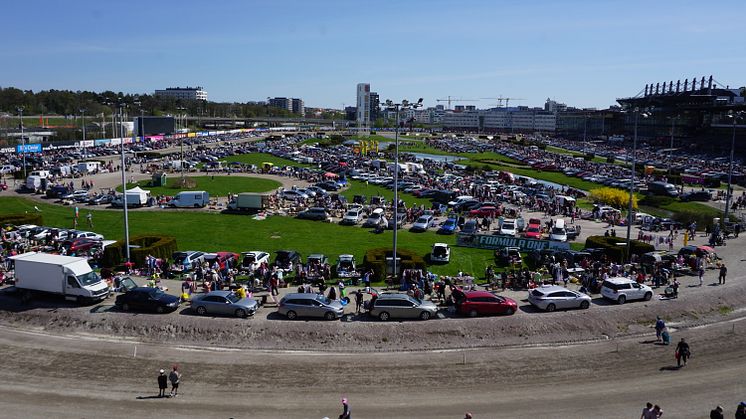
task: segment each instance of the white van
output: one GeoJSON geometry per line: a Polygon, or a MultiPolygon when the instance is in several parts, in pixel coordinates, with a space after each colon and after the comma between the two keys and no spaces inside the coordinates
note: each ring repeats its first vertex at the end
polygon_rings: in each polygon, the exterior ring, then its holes
{"type": "Polygon", "coordinates": [[[204,207],[209,204],[209,193],[205,191],[183,191],[178,193],[175,197],[170,203],[172,207],[182,208],[199,207],[204,207]]]}
{"type": "Polygon", "coordinates": [[[42,177],[35,175],[31,175],[27,177],[25,187],[26,185],[26,189],[33,191],[37,191],[41,189],[42,187],[42,177]]]}
{"type": "Polygon", "coordinates": [[[80,173],[85,174],[98,172],[100,167],[100,162],[86,161],[84,162],[80,162],[75,165],[75,169],[80,173]]]}
{"type": "Polygon", "coordinates": [[[48,178],[52,175],[51,174],[49,171],[45,170],[37,170],[29,173],[29,176],[37,176],[44,179],[48,178]]]}
{"type": "Polygon", "coordinates": [[[564,219],[556,219],[550,233],[549,239],[554,241],[567,242],[567,234],[565,226],[565,223],[564,219]]]}

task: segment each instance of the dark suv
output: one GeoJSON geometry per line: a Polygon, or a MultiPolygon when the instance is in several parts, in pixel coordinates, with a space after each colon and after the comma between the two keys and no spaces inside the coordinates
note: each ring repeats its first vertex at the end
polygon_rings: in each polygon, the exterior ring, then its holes
{"type": "Polygon", "coordinates": [[[328,215],[326,209],[321,207],[313,207],[301,212],[297,216],[298,219],[305,219],[319,221],[325,221],[328,219],[328,215]]]}
{"type": "Polygon", "coordinates": [[[680,198],[681,201],[699,201],[706,202],[711,200],[711,192],[704,190],[698,191],[693,191],[682,194],[680,198]]]}

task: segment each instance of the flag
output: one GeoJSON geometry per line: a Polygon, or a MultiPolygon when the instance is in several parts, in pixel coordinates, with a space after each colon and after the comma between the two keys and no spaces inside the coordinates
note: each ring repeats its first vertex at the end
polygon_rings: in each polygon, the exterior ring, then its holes
{"type": "Polygon", "coordinates": [[[42,126],[44,125],[43,118],[40,114],[39,119],[39,125],[42,126]]]}

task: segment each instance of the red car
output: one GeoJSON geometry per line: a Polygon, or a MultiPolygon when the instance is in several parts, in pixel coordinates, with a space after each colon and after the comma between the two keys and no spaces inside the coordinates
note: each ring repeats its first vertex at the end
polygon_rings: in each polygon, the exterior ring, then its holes
{"type": "Polygon", "coordinates": [[[81,238],[83,237],[71,240],[67,240],[62,243],[62,246],[66,248],[69,253],[75,253],[86,252],[91,250],[102,246],[102,242],[99,240],[91,238],[81,238]]]}
{"type": "Polygon", "coordinates": [[[537,239],[541,239],[542,237],[542,233],[540,225],[534,224],[530,224],[526,229],[524,233],[524,237],[526,238],[537,239]]]}
{"type": "Polygon", "coordinates": [[[467,291],[464,298],[457,306],[457,313],[474,317],[481,315],[500,314],[511,315],[517,311],[517,302],[509,298],[496,295],[490,292],[484,291],[467,291]]]}
{"type": "Polygon", "coordinates": [[[500,209],[494,206],[484,206],[477,209],[471,210],[469,214],[473,217],[496,217],[500,215],[500,209]]]}

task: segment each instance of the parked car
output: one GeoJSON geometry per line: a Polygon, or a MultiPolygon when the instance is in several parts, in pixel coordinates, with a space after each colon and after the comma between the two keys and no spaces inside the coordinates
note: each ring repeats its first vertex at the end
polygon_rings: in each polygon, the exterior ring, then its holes
{"type": "Polygon", "coordinates": [[[441,226],[436,233],[441,234],[452,234],[455,232],[457,225],[457,219],[453,218],[448,218],[441,226]]]}
{"type": "Polygon", "coordinates": [[[301,317],[306,317],[323,318],[327,320],[332,320],[340,318],[343,314],[344,308],[339,300],[332,300],[322,295],[314,293],[288,293],[280,300],[277,312],[291,320],[301,317]]]}
{"type": "Polygon", "coordinates": [[[538,287],[528,292],[528,301],[537,308],[550,312],[559,309],[576,308],[587,309],[590,307],[591,297],[587,295],[559,286],[550,285],[538,287]]]}
{"type": "Polygon", "coordinates": [[[413,224],[411,230],[414,231],[425,231],[429,229],[434,223],[434,219],[432,215],[421,215],[413,224]]]}
{"type": "Polygon", "coordinates": [[[384,216],[384,210],[381,208],[377,208],[371,212],[368,217],[363,224],[363,227],[366,228],[378,227],[383,220],[384,216]]]}
{"type": "Polygon", "coordinates": [[[78,254],[83,252],[87,252],[101,247],[103,243],[99,240],[90,238],[76,238],[74,239],[69,239],[62,242],[62,246],[67,250],[68,254],[78,254]]]}
{"type": "Polygon", "coordinates": [[[242,268],[253,271],[257,269],[263,263],[269,264],[269,255],[267,252],[259,251],[250,251],[241,253],[242,259],[241,264],[242,268]]]}
{"type": "Polygon", "coordinates": [[[601,289],[601,293],[603,297],[617,302],[619,304],[623,304],[627,301],[640,299],[642,300],[649,301],[653,295],[653,289],[644,284],[640,284],[630,278],[617,277],[615,278],[609,278],[603,282],[601,289]]]}
{"type": "Polygon", "coordinates": [[[440,262],[449,263],[450,259],[451,250],[448,244],[444,243],[433,243],[430,258],[431,262],[440,262]]]}
{"type": "Polygon", "coordinates": [[[193,311],[200,315],[214,314],[231,315],[236,317],[243,318],[254,315],[259,308],[257,301],[250,298],[241,298],[232,291],[227,291],[220,290],[210,292],[206,294],[198,294],[193,296],[190,303],[193,311]]]}
{"type": "Polygon", "coordinates": [[[541,239],[542,237],[542,231],[540,226],[529,224],[528,228],[526,230],[523,234],[525,238],[537,239],[541,239]]]}
{"type": "Polygon", "coordinates": [[[354,225],[358,224],[361,220],[362,216],[362,212],[361,208],[353,208],[348,210],[340,222],[340,224],[347,225],[354,225]]]}
{"type": "Polygon", "coordinates": [[[508,236],[515,237],[517,233],[517,227],[516,223],[514,219],[505,219],[500,226],[499,230],[499,234],[508,236]]]}
{"type": "Polygon", "coordinates": [[[230,267],[232,268],[236,266],[241,256],[236,253],[223,251],[222,252],[210,253],[204,253],[204,259],[211,267],[215,261],[216,262],[221,270],[225,268],[225,264],[229,263],[230,267]]]}
{"type": "Polygon", "coordinates": [[[283,190],[280,194],[280,198],[287,200],[304,200],[308,198],[308,195],[304,194],[299,191],[295,190],[283,190]]]}
{"type": "Polygon", "coordinates": [[[711,200],[712,196],[710,192],[705,190],[699,191],[693,191],[684,193],[680,196],[680,200],[685,202],[692,201],[699,201],[706,202],[711,200]]]}
{"type": "Polygon", "coordinates": [[[178,308],[180,300],[178,297],[168,294],[157,288],[149,287],[138,287],[118,296],[115,301],[115,306],[123,311],[137,310],[140,311],[151,311],[159,313],[164,313],[176,310],[178,308]]]}
{"type": "Polygon", "coordinates": [[[468,234],[475,234],[477,233],[479,229],[479,225],[478,225],[476,220],[474,219],[470,219],[465,222],[461,227],[461,233],[468,234]]]}
{"type": "Polygon", "coordinates": [[[88,231],[72,230],[71,229],[68,233],[68,238],[86,238],[98,240],[103,240],[104,236],[100,234],[88,231]]]}
{"type": "Polygon", "coordinates": [[[299,263],[301,263],[301,257],[299,253],[295,251],[291,250],[280,250],[275,252],[275,260],[274,265],[283,270],[288,271],[292,271],[293,267],[299,263]]]}
{"type": "Polygon", "coordinates": [[[395,217],[393,216],[388,219],[387,228],[393,230],[394,228],[394,224],[396,221],[396,225],[397,229],[401,229],[403,227],[406,216],[406,214],[401,212],[395,215],[397,216],[395,217]]]}
{"type": "Polygon", "coordinates": [[[89,199],[88,203],[91,205],[104,205],[111,204],[114,198],[114,195],[108,194],[102,194],[96,196],[89,199]]]}
{"type": "Polygon", "coordinates": [[[427,300],[419,301],[405,294],[395,293],[389,294],[381,294],[374,300],[369,312],[371,316],[377,317],[382,321],[386,321],[390,319],[415,319],[428,320],[437,314],[437,306],[432,302],[427,300]]]}
{"type": "Polygon", "coordinates": [[[517,302],[510,298],[499,296],[487,291],[465,291],[465,298],[456,305],[456,309],[457,313],[474,317],[478,315],[483,315],[500,314],[511,315],[515,313],[517,309],[517,302]]]}
{"type": "Polygon", "coordinates": [[[301,212],[297,216],[298,219],[305,219],[317,221],[324,221],[328,220],[329,216],[325,208],[321,207],[313,207],[301,212]]]}
{"type": "Polygon", "coordinates": [[[478,208],[472,209],[469,214],[473,217],[496,217],[500,214],[500,210],[494,206],[481,206],[478,208]]]}
{"type": "Polygon", "coordinates": [[[522,258],[519,247],[503,247],[502,249],[495,251],[495,255],[501,265],[507,266],[511,264],[511,261],[517,265],[522,265],[522,258]]]}
{"type": "Polygon", "coordinates": [[[172,256],[176,265],[181,266],[185,269],[190,270],[194,268],[200,264],[204,262],[205,258],[204,252],[196,251],[178,251],[174,252],[172,256]]]}
{"type": "Polygon", "coordinates": [[[360,276],[359,270],[358,272],[357,268],[356,263],[354,255],[348,254],[339,255],[336,267],[336,275],[341,278],[355,278],[360,276]]]}

